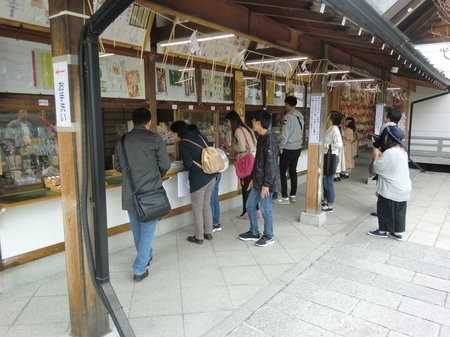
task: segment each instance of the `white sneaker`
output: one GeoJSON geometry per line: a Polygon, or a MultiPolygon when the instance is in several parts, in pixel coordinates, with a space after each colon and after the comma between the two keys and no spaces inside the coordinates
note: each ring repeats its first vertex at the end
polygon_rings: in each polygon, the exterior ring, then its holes
{"type": "Polygon", "coordinates": [[[273,204],[282,205],[289,205],[290,203],[290,202],[289,198],[278,198],[280,199],[273,200],[273,204]]]}
{"type": "Polygon", "coordinates": [[[296,195],[291,195],[290,194],[289,199],[291,203],[295,203],[296,201],[296,195]]]}

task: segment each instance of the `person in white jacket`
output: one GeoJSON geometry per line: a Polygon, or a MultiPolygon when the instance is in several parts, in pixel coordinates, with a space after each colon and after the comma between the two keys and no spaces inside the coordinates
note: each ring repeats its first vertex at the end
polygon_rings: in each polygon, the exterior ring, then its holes
{"type": "Polygon", "coordinates": [[[387,126],[384,135],[384,141],[383,152],[376,148],[373,149],[374,161],[373,166],[374,170],[378,175],[376,196],[378,197],[377,205],[378,221],[378,230],[367,232],[371,236],[385,238],[389,236],[398,241],[403,241],[402,233],[406,230],[406,210],[412,187],[409,172],[408,158],[405,150],[402,145],[405,134],[398,126],[387,126]]]}

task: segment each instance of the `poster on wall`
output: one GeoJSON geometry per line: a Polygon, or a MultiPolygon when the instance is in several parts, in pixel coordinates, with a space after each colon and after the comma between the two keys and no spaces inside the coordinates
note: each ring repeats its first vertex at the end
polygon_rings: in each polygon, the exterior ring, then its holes
{"type": "Polygon", "coordinates": [[[250,78],[244,78],[245,82],[245,104],[250,105],[261,105],[263,104],[262,97],[262,86],[261,81],[260,79],[250,78]]]}
{"type": "Polygon", "coordinates": [[[39,94],[54,95],[52,60],[51,46],[49,45],[0,37],[0,64],[1,68],[0,73],[0,91],[14,93],[39,94]]]}
{"type": "MultiPolygon", "coordinates": [[[[133,3],[110,24],[100,36],[100,38],[123,43],[142,46],[145,38],[146,32],[150,17],[151,9],[145,7],[135,3],[133,3]]],[[[95,2],[94,3],[94,12],[97,11],[106,0],[100,0],[95,2]]]]}
{"type": "Polygon", "coordinates": [[[164,68],[161,63],[156,63],[156,99],[162,101],[174,101],[197,102],[196,84],[196,73],[194,68],[185,68],[181,66],[166,64],[164,68]]]}
{"type": "MultiPolygon", "coordinates": [[[[248,39],[237,36],[232,36],[222,39],[215,39],[198,42],[199,48],[199,52],[195,52],[195,56],[201,58],[217,62],[235,65],[239,65],[242,60],[237,56],[244,50],[245,50],[248,44],[248,39]]],[[[186,43],[184,44],[180,44],[169,46],[167,47],[169,52],[182,55],[189,56],[191,55],[191,44],[186,43]]],[[[203,38],[200,35],[198,39],[203,38]]]]}
{"type": "Polygon", "coordinates": [[[305,94],[306,90],[305,86],[298,84],[294,84],[294,95],[297,99],[297,107],[304,108],[305,106],[305,94]]]}
{"type": "Polygon", "coordinates": [[[278,81],[266,80],[266,104],[269,105],[280,106],[284,106],[284,100],[286,96],[286,83],[284,82],[278,81]]]}
{"type": "Polygon", "coordinates": [[[379,131],[383,123],[384,112],[385,104],[383,103],[378,103],[376,104],[375,123],[374,132],[375,134],[379,134],[379,131]]]}
{"type": "Polygon", "coordinates": [[[46,27],[50,27],[49,16],[48,18],[49,9],[48,0],[0,0],[0,8],[2,8],[2,11],[0,11],[0,18],[6,19],[39,26],[46,27]]]}
{"type": "Polygon", "coordinates": [[[117,55],[100,58],[100,77],[101,97],[120,98],[145,99],[145,74],[143,61],[138,58],[129,57],[117,55]]]}
{"type": "Polygon", "coordinates": [[[234,79],[232,75],[227,73],[222,72],[214,71],[203,69],[202,72],[201,82],[202,84],[202,101],[212,103],[233,103],[234,79]]]}

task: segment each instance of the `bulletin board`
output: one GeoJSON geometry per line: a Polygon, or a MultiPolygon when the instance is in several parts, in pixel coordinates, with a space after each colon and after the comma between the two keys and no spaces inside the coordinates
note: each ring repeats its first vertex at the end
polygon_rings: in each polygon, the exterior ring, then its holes
{"type": "Polygon", "coordinates": [[[283,81],[279,81],[267,80],[266,78],[266,104],[269,105],[280,106],[284,106],[284,100],[286,97],[286,83],[283,81]]]}
{"type": "Polygon", "coordinates": [[[233,103],[234,81],[232,74],[227,73],[202,69],[202,101],[208,103],[233,103]]]}
{"type": "Polygon", "coordinates": [[[260,79],[245,79],[244,77],[245,83],[245,104],[250,105],[261,105],[263,104],[262,95],[262,84],[260,79]]]}
{"type": "Polygon", "coordinates": [[[50,25],[48,14],[49,7],[48,0],[0,0],[0,8],[2,9],[0,12],[0,18],[6,19],[39,26],[45,27],[49,27],[50,25]]]}
{"type": "Polygon", "coordinates": [[[165,64],[164,68],[162,63],[156,63],[156,99],[160,101],[174,101],[197,102],[196,83],[196,72],[194,68],[186,68],[181,66],[165,64]]]}
{"type": "MultiPolygon", "coordinates": [[[[248,40],[238,36],[234,36],[232,37],[198,42],[200,50],[195,56],[201,58],[217,62],[225,63],[226,64],[239,65],[241,61],[237,56],[242,51],[247,48],[248,40]]],[[[190,48],[192,44],[186,43],[188,44],[182,44],[170,46],[167,47],[169,52],[172,53],[179,54],[187,56],[191,55],[190,48]]],[[[199,40],[203,36],[198,36],[199,40]]]]}
{"type": "MultiPolygon", "coordinates": [[[[146,30],[150,17],[151,9],[145,7],[135,3],[133,3],[111,23],[100,36],[100,38],[132,45],[142,46],[146,35],[146,30]]],[[[99,0],[94,3],[94,11],[95,11],[107,0],[99,0]]]]}
{"type": "Polygon", "coordinates": [[[99,58],[100,66],[100,78],[101,96],[111,98],[120,98],[145,99],[145,79],[144,62],[139,58],[129,57],[117,55],[106,57],[99,58]]]}
{"type": "Polygon", "coordinates": [[[0,92],[53,95],[54,93],[53,76],[51,47],[50,45],[31,42],[0,37],[0,59],[1,63],[0,80],[0,92]]]}

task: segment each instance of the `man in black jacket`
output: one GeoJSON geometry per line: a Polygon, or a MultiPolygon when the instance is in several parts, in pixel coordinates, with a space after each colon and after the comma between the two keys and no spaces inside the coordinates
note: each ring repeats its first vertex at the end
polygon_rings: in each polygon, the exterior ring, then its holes
{"type": "Polygon", "coordinates": [[[280,173],[278,165],[278,142],[276,137],[273,132],[268,130],[271,124],[272,118],[271,114],[265,110],[256,111],[252,120],[253,129],[260,135],[257,142],[257,146],[251,181],[249,185],[250,194],[247,200],[246,206],[250,222],[250,228],[248,232],[239,235],[240,239],[246,241],[250,240],[255,241],[255,245],[260,247],[269,245],[274,243],[272,205],[272,193],[279,192],[281,188],[280,173]],[[264,230],[262,238],[259,233],[256,205],[260,202],[260,208],[264,221],[264,230]]]}
{"type": "MultiPolygon", "coordinates": [[[[132,187],[126,174],[123,174],[122,189],[122,209],[128,212],[135,245],[137,251],[137,255],[132,267],[134,271],[134,280],[140,281],[147,277],[149,273],[147,268],[152,258],[152,244],[154,237],[158,220],[153,220],[143,223],[139,221],[134,210],[132,191],[141,192],[155,190],[162,186],[162,178],[170,168],[170,159],[163,139],[157,134],[150,131],[151,119],[151,114],[149,110],[145,108],[137,108],[132,114],[133,129],[124,136],[125,140],[124,144],[132,177],[133,186],[132,187]]],[[[115,146],[114,167],[117,171],[121,172],[126,169],[122,148],[120,139],[115,146]]]]}

